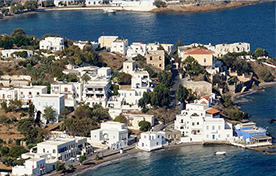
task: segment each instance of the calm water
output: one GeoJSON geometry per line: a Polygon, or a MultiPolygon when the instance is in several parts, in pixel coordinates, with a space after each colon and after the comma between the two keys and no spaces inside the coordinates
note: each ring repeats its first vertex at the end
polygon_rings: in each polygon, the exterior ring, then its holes
{"type": "Polygon", "coordinates": [[[40,37],[47,33],[51,33],[58,34],[65,37],[76,40],[96,40],[101,35],[118,35],[124,38],[128,38],[130,42],[145,42],[143,43],[158,41],[162,42],[175,43],[179,37],[185,44],[197,42],[205,44],[212,43],[212,44],[238,42],[247,42],[251,43],[251,50],[253,51],[258,47],[264,48],[273,56],[275,56],[275,2],[270,2],[246,7],[227,10],[211,12],[187,14],[177,13],[162,14],[148,13],[124,12],[118,12],[115,14],[103,14],[102,11],[60,11],[26,15],[14,18],[10,18],[0,21],[0,33],[6,33],[10,34],[14,28],[23,28],[30,35],[32,27],[34,35],[40,37]]]}
{"type": "MultiPolygon", "coordinates": [[[[276,155],[265,155],[260,152],[229,146],[206,147],[200,146],[185,146],[185,147],[168,150],[155,151],[150,153],[144,152],[133,155],[132,158],[126,158],[109,163],[109,165],[95,168],[81,175],[86,176],[126,176],[130,175],[135,176],[141,175],[142,176],[163,176],[178,175],[231,176],[253,176],[257,175],[268,176],[272,176],[276,175],[276,155]],[[216,151],[227,151],[226,156],[217,156],[213,154],[216,151]]],[[[259,92],[240,98],[242,110],[246,111],[252,115],[252,120],[256,122],[258,126],[267,127],[269,131],[275,135],[276,129],[276,123],[272,124],[268,124],[268,120],[275,117],[275,108],[276,87],[272,87],[263,92],[259,92]]]]}

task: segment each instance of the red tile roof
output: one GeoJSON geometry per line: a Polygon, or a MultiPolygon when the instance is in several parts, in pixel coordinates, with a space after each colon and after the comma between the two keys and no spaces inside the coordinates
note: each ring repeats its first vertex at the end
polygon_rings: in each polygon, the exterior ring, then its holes
{"type": "Polygon", "coordinates": [[[185,55],[200,54],[214,54],[214,52],[206,49],[205,48],[197,47],[198,48],[194,48],[186,50],[184,52],[185,55]]]}
{"type": "Polygon", "coordinates": [[[221,112],[218,110],[213,108],[209,108],[211,109],[206,110],[206,113],[211,114],[215,114],[221,112]]]}
{"type": "Polygon", "coordinates": [[[199,104],[208,104],[204,101],[203,101],[199,104]]]}

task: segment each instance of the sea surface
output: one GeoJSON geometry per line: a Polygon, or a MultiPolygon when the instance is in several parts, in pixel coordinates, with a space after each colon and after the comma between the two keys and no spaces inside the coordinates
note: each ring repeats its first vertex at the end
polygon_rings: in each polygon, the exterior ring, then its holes
{"type": "MultiPolygon", "coordinates": [[[[260,152],[247,149],[239,148],[232,146],[216,146],[208,147],[200,145],[195,146],[188,146],[172,149],[160,150],[152,152],[143,152],[120,159],[89,170],[81,174],[83,176],[162,176],[192,176],[196,175],[213,176],[255,176],[259,175],[266,176],[276,176],[276,155],[274,154],[267,155],[260,152]],[[225,151],[227,152],[225,156],[214,155],[214,151],[225,151]]],[[[257,123],[257,126],[261,126],[267,128],[275,137],[276,127],[276,123],[270,124],[267,121],[272,118],[276,118],[275,110],[276,108],[275,100],[276,94],[276,86],[265,89],[267,91],[256,92],[242,97],[238,99],[243,110],[252,115],[251,119],[257,123]]]]}
{"type": "Polygon", "coordinates": [[[269,2],[260,4],[238,8],[211,12],[191,13],[188,14],[180,13],[120,12],[116,12],[116,14],[105,14],[101,11],[90,10],[78,11],[58,11],[24,15],[5,19],[0,21],[0,33],[5,33],[10,34],[14,28],[22,28],[30,35],[32,34],[38,37],[42,37],[46,33],[58,34],[64,37],[74,40],[89,40],[93,41],[97,40],[100,35],[118,35],[119,37],[129,39],[129,43],[134,42],[141,42],[145,43],[159,41],[159,42],[176,44],[177,39],[181,39],[185,44],[198,43],[206,44],[211,43],[214,45],[219,43],[248,42],[251,44],[251,52],[260,47],[265,49],[275,58],[275,2],[269,2]]]}

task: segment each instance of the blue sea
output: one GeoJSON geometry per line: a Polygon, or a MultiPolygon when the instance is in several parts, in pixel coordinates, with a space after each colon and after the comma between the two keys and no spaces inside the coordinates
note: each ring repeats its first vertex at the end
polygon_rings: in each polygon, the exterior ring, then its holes
{"type": "Polygon", "coordinates": [[[166,13],[116,12],[116,14],[105,14],[101,11],[90,10],[80,11],[59,11],[25,15],[5,19],[0,21],[0,34],[5,33],[10,34],[14,28],[23,28],[28,34],[32,34],[38,37],[42,37],[46,33],[58,34],[67,38],[75,40],[89,40],[93,41],[97,40],[100,35],[118,35],[119,37],[129,39],[129,43],[134,42],[142,42],[147,43],[156,41],[175,44],[177,39],[181,39],[185,44],[198,43],[206,44],[211,43],[214,45],[219,43],[248,42],[251,44],[251,52],[260,47],[265,49],[275,58],[275,2],[269,2],[260,4],[238,8],[211,12],[193,13],[188,14],[178,13],[166,13]]]}
{"type": "MultiPolygon", "coordinates": [[[[42,37],[45,33],[51,33],[58,34],[67,38],[75,40],[89,40],[93,41],[102,35],[117,35],[123,38],[129,39],[129,43],[134,42],[153,42],[157,41],[167,43],[176,43],[177,39],[181,39],[186,44],[194,43],[213,44],[239,42],[250,42],[252,51],[259,47],[266,49],[275,58],[275,2],[269,2],[245,7],[226,10],[210,12],[184,14],[182,13],[148,13],[126,12],[116,12],[116,14],[105,14],[100,11],[63,11],[47,12],[36,14],[31,14],[5,19],[0,21],[0,33],[6,33],[10,34],[14,28],[23,28],[30,35],[32,34],[38,37],[42,37]]],[[[253,176],[257,175],[268,176],[276,175],[276,155],[266,155],[259,152],[228,146],[205,147],[203,146],[186,146],[184,147],[166,150],[161,150],[149,153],[143,152],[117,160],[106,166],[98,167],[88,171],[82,175],[88,176],[97,175],[110,175],[114,176],[135,175],[163,175],[167,176],[176,175],[206,175],[219,176],[223,175],[228,176],[253,176]],[[215,156],[214,151],[227,151],[226,156],[215,156]]],[[[257,92],[240,98],[238,101],[243,110],[252,115],[251,119],[257,123],[257,125],[266,128],[274,136],[276,136],[276,123],[269,125],[268,120],[275,117],[275,97],[276,87],[266,88],[266,91],[257,92]]]]}
{"type": "MultiPolygon", "coordinates": [[[[255,176],[259,175],[266,176],[276,176],[276,154],[267,155],[260,152],[247,149],[239,148],[232,146],[216,146],[208,147],[200,145],[195,146],[188,146],[172,149],[161,150],[153,152],[143,152],[136,154],[111,162],[107,163],[107,165],[94,168],[82,174],[82,176],[150,176],[183,176],[181,175],[190,176],[198,175],[211,176],[255,176]],[[214,155],[214,151],[225,151],[227,152],[225,156],[214,155]]],[[[265,89],[267,91],[256,92],[242,97],[238,99],[240,105],[242,109],[252,115],[251,120],[255,121],[257,125],[267,128],[275,137],[276,127],[276,123],[271,124],[267,123],[269,119],[275,118],[276,100],[276,86],[265,89]]]]}

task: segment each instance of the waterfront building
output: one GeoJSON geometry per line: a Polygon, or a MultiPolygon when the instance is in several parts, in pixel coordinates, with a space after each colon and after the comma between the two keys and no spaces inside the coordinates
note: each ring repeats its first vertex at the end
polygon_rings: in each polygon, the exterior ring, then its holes
{"type": "Polygon", "coordinates": [[[145,133],[141,133],[139,141],[137,145],[137,148],[142,150],[149,151],[150,151],[162,148],[163,146],[168,145],[168,144],[165,138],[165,133],[163,132],[143,132],[145,133]]]}
{"type": "Polygon", "coordinates": [[[229,140],[233,137],[233,133],[232,124],[228,123],[222,118],[220,118],[220,111],[216,109],[212,108],[205,104],[197,104],[194,103],[186,105],[186,109],[181,111],[181,114],[176,116],[175,125],[175,129],[181,131],[181,142],[193,142],[216,141],[222,141],[229,140]]]}
{"type": "Polygon", "coordinates": [[[24,108],[25,107],[29,105],[29,104],[34,102],[35,95],[36,96],[44,94],[47,94],[47,86],[35,86],[29,85],[31,86],[24,86],[17,88],[14,89],[18,91],[18,95],[17,99],[21,101],[24,108]]]}
{"type": "Polygon", "coordinates": [[[60,37],[46,37],[45,39],[40,41],[39,45],[39,49],[42,49],[55,51],[59,51],[64,49],[64,39],[60,37]]]}
{"type": "Polygon", "coordinates": [[[98,42],[100,45],[100,47],[105,47],[106,49],[110,49],[111,47],[111,43],[115,41],[117,38],[118,40],[118,36],[101,36],[98,38],[98,42]]]}
{"type": "Polygon", "coordinates": [[[267,130],[263,128],[259,127],[256,127],[256,123],[252,122],[248,122],[246,123],[241,123],[236,125],[235,128],[234,128],[237,135],[243,141],[255,144],[258,143],[267,143],[271,144],[272,140],[273,139],[265,134],[267,134],[267,130]]]}
{"type": "Polygon", "coordinates": [[[83,90],[83,86],[82,83],[74,82],[56,82],[51,84],[51,94],[60,94],[64,95],[65,99],[65,106],[69,107],[73,107],[77,105],[77,103],[82,101],[83,90]]]}
{"type": "Polygon", "coordinates": [[[10,58],[14,57],[17,58],[22,57],[20,56],[21,54],[26,56],[23,58],[29,58],[35,53],[31,50],[21,49],[8,49],[4,50],[1,50],[2,56],[4,58],[10,58]]]}
{"type": "Polygon", "coordinates": [[[129,47],[128,45],[127,52],[127,56],[132,58],[137,56],[139,53],[141,56],[145,56],[146,54],[147,49],[146,48],[146,44],[140,43],[138,42],[134,43],[136,42],[132,43],[129,47]]]}
{"type": "Polygon", "coordinates": [[[154,126],[155,125],[154,120],[154,115],[140,114],[123,113],[122,115],[126,117],[127,121],[127,128],[130,129],[138,130],[140,129],[139,124],[139,122],[144,121],[150,122],[151,126],[154,126]]]}
{"type": "Polygon", "coordinates": [[[158,69],[164,70],[165,68],[165,51],[163,50],[156,50],[152,51],[147,51],[146,57],[146,61],[148,65],[149,64],[153,66],[158,69]]]}
{"type": "Polygon", "coordinates": [[[83,85],[83,95],[82,100],[86,103],[91,107],[92,107],[96,104],[98,104],[104,107],[106,107],[108,98],[109,98],[110,86],[109,81],[92,80],[83,85]]]}
{"type": "Polygon", "coordinates": [[[126,39],[117,39],[111,43],[111,52],[118,53],[123,54],[121,55],[126,55],[127,53],[128,40],[126,39]]]}
{"type": "Polygon", "coordinates": [[[92,130],[91,133],[91,141],[92,143],[101,144],[105,144],[109,146],[111,150],[124,147],[128,145],[128,131],[126,128],[124,123],[121,123],[112,121],[108,121],[108,122],[101,123],[101,128],[96,130],[92,130]]]}
{"type": "Polygon", "coordinates": [[[46,159],[44,158],[37,157],[33,154],[34,155],[30,155],[29,159],[25,160],[24,165],[22,166],[16,166],[12,167],[12,175],[20,176],[27,175],[38,176],[42,175],[46,173],[46,159]]]}
{"type": "Polygon", "coordinates": [[[112,6],[121,7],[123,11],[124,10],[139,11],[150,11],[157,7],[154,4],[154,0],[139,0],[135,1],[127,0],[112,0],[114,1],[110,1],[110,2],[112,6]]]}
{"type": "Polygon", "coordinates": [[[59,161],[63,162],[67,165],[73,162],[77,161],[77,155],[89,155],[94,151],[91,145],[87,143],[87,137],[69,136],[65,134],[58,136],[52,137],[48,140],[38,143],[37,146],[32,148],[29,153],[25,153],[21,155],[21,158],[25,160],[24,166],[14,166],[12,169],[12,174],[15,175],[42,175],[50,172],[55,170],[55,164],[59,161]]]}
{"type": "Polygon", "coordinates": [[[99,47],[99,43],[95,42],[94,41],[89,43],[89,41],[77,41],[72,43],[74,44],[72,45],[78,46],[82,51],[85,45],[91,45],[92,49],[95,50],[99,47]]]}
{"type": "Polygon", "coordinates": [[[88,6],[92,6],[102,4],[106,4],[110,1],[108,0],[85,0],[85,5],[88,6]]]}
{"type": "Polygon", "coordinates": [[[250,50],[250,44],[248,43],[244,43],[238,42],[240,43],[224,44],[217,44],[215,47],[215,53],[216,57],[220,57],[228,53],[239,52],[249,52],[250,50]]]}
{"type": "Polygon", "coordinates": [[[133,75],[135,73],[137,66],[135,61],[134,61],[126,60],[128,61],[124,61],[123,64],[123,72],[128,74],[133,75]]]}
{"type": "Polygon", "coordinates": [[[58,123],[59,116],[64,108],[65,106],[65,96],[61,94],[42,94],[40,95],[35,95],[34,98],[34,104],[36,113],[36,117],[40,119],[42,122],[47,123],[47,120],[43,117],[44,109],[47,107],[51,106],[55,111],[55,118],[52,122],[58,123]]]}
{"type": "Polygon", "coordinates": [[[215,57],[214,56],[215,52],[201,47],[196,47],[198,48],[195,48],[184,50],[179,49],[179,53],[178,54],[181,59],[182,62],[189,56],[193,57],[200,65],[206,68],[213,68],[214,66],[215,57]]]}

